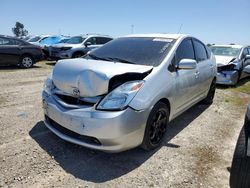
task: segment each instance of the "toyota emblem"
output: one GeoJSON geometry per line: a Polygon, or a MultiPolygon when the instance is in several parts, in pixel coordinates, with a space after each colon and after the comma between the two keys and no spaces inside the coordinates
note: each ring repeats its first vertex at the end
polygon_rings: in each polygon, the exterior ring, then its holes
{"type": "Polygon", "coordinates": [[[78,88],[74,88],[73,91],[73,96],[75,97],[79,97],[80,96],[80,92],[78,88]]]}

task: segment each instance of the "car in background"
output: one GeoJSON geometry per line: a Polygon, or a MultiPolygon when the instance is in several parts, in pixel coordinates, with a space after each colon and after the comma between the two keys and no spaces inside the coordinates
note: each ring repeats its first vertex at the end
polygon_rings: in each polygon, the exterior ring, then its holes
{"type": "Polygon", "coordinates": [[[233,188],[249,188],[250,186],[250,104],[249,102],[245,119],[244,125],[240,133],[236,146],[232,162],[230,177],[230,187],[233,188]]]}
{"type": "Polygon", "coordinates": [[[20,39],[12,37],[1,35],[0,36],[0,65],[17,65],[23,68],[29,68],[33,66],[36,62],[42,60],[43,58],[43,54],[42,49],[38,46],[29,43],[20,39]]]}
{"type": "Polygon", "coordinates": [[[28,40],[29,43],[36,45],[41,47],[45,56],[45,59],[47,59],[49,55],[49,50],[51,45],[61,43],[66,41],[70,38],[69,37],[53,35],[42,35],[40,36],[35,36],[28,40]]]}
{"type": "Polygon", "coordinates": [[[241,79],[250,75],[250,46],[232,45],[213,45],[209,47],[215,56],[217,65],[218,72],[217,75],[217,82],[218,84],[229,85],[236,85],[240,79],[241,79]]]}
{"type": "Polygon", "coordinates": [[[51,46],[50,50],[50,54],[49,58],[52,60],[66,59],[69,58],[77,58],[82,56],[86,54],[91,50],[95,48],[97,48],[108,42],[112,40],[113,38],[109,36],[104,35],[86,34],[88,35],[75,36],[68,39],[66,43],[62,43],[54,45],[51,46]]]}
{"type": "MultiPolygon", "coordinates": [[[[206,104],[212,104],[216,87],[216,63],[213,55],[201,41],[188,35],[172,34],[145,34],[127,36],[112,40],[101,47],[91,51],[81,58],[62,60],[58,61],[54,68],[52,75],[46,80],[42,96],[45,119],[45,125],[53,132],[61,138],[67,141],[87,147],[108,152],[118,152],[139,146],[146,150],[152,150],[159,146],[162,141],[167,130],[168,123],[195,104],[201,101],[206,104]]],[[[88,38],[83,40],[87,42],[88,38]]]]}

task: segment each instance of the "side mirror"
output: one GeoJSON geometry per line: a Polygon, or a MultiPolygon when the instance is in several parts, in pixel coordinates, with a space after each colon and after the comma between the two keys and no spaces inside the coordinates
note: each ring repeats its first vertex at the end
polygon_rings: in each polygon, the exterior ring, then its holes
{"type": "MultiPolygon", "coordinates": [[[[250,65],[247,65],[243,70],[243,72],[250,74],[250,65]]],[[[247,56],[249,56],[248,54],[247,56]]]]}
{"type": "Polygon", "coordinates": [[[245,60],[249,60],[250,59],[250,55],[246,55],[245,58],[245,60]]]}
{"type": "Polygon", "coordinates": [[[87,47],[93,44],[90,43],[92,42],[86,42],[84,45],[87,47]]]}
{"type": "Polygon", "coordinates": [[[192,69],[196,69],[197,65],[197,61],[192,59],[182,59],[178,64],[177,69],[182,69],[186,70],[185,69],[187,70],[192,69]]]}

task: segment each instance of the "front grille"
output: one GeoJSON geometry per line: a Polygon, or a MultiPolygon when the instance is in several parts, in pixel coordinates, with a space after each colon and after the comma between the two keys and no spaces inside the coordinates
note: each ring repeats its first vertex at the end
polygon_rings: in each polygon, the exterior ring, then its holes
{"type": "Polygon", "coordinates": [[[82,99],[66,95],[58,94],[54,94],[64,102],[71,105],[83,105],[90,106],[94,106],[95,103],[87,102],[82,100],[82,99]]]}
{"type": "Polygon", "coordinates": [[[100,146],[101,145],[100,141],[96,138],[83,135],[81,135],[70,130],[62,126],[56,122],[52,120],[52,119],[45,115],[45,119],[50,125],[52,127],[63,134],[72,138],[76,139],[85,143],[89,143],[88,144],[100,146]]]}

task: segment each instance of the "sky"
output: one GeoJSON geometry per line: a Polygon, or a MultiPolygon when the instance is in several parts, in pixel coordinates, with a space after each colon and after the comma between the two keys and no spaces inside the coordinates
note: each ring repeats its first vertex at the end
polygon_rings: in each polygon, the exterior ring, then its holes
{"type": "Polygon", "coordinates": [[[189,34],[200,39],[206,43],[227,44],[231,43],[242,44],[250,44],[250,0],[122,0],[27,0],[0,0],[0,34],[13,35],[11,28],[14,27],[16,21],[22,22],[30,34],[34,35],[47,34],[53,34],[76,35],[90,33],[106,34],[115,37],[131,34],[144,33],[179,33],[189,34]]]}

